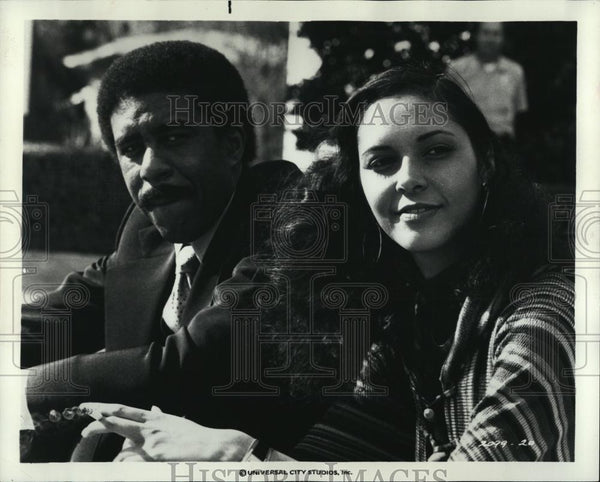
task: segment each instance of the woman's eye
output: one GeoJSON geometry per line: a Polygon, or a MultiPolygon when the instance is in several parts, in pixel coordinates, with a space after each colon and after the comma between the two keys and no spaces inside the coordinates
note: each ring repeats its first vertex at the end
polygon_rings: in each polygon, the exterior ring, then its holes
{"type": "Polygon", "coordinates": [[[378,158],[371,159],[368,163],[368,167],[369,169],[378,170],[382,170],[390,166],[394,162],[393,158],[387,157],[376,157],[378,158]]]}
{"type": "Polygon", "coordinates": [[[425,151],[425,156],[428,157],[442,157],[446,155],[451,152],[452,152],[453,148],[451,146],[445,145],[437,145],[430,148],[425,151]]]}

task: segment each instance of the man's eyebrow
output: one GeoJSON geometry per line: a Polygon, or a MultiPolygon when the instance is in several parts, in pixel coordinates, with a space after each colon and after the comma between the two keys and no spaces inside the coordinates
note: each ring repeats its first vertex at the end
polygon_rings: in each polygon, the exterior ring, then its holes
{"type": "Polygon", "coordinates": [[[153,132],[158,134],[167,133],[171,131],[178,130],[192,130],[195,126],[184,123],[179,124],[177,123],[171,124],[167,123],[165,124],[161,124],[156,126],[152,128],[153,132]]]}
{"type": "Polygon", "coordinates": [[[122,135],[121,136],[114,139],[114,145],[118,147],[133,141],[139,135],[136,133],[129,133],[127,132],[122,135]]]}
{"type": "MultiPolygon", "coordinates": [[[[151,131],[153,135],[162,135],[167,134],[174,131],[189,130],[193,129],[193,126],[185,125],[171,125],[167,123],[162,124],[158,124],[153,126],[152,125],[147,128],[151,131]]],[[[141,136],[137,130],[133,130],[132,132],[126,132],[120,137],[115,139],[115,144],[124,144],[136,139],[141,136]]]]}
{"type": "Polygon", "coordinates": [[[426,140],[426,139],[439,134],[450,135],[448,136],[457,137],[451,132],[446,130],[442,130],[438,129],[430,132],[425,133],[417,137],[417,141],[421,141],[426,140]]]}

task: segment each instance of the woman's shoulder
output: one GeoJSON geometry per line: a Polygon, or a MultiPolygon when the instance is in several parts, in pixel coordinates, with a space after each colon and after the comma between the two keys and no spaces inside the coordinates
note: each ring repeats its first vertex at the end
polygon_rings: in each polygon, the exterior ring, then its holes
{"type": "Polygon", "coordinates": [[[525,281],[514,283],[510,289],[509,294],[510,305],[515,308],[528,307],[532,308],[535,307],[543,308],[547,305],[550,308],[556,306],[567,306],[572,308],[574,304],[575,290],[573,274],[564,270],[560,266],[546,265],[539,268],[525,281]]]}
{"type": "Polygon", "coordinates": [[[559,267],[551,266],[545,266],[536,270],[527,281],[514,283],[508,291],[508,301],[497,320],[493,338],[502,339],[504,335],[533,334],[539,331],[548,334],[552,333],[556,335],[572,333],[574,328],[574,311],[575,293],[573,276],[559,267]]]}

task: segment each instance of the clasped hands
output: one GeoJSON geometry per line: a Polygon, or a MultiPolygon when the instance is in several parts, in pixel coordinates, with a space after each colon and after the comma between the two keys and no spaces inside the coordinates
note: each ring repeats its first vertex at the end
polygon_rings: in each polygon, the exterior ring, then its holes
{"type": "Polygon", "coordinates": [[[121,451],[114,460],[119,462],[140,461],[183,461],[187,460],[208,461],[241,461],[254,441],[252,437],[237,430],[225,429],[215,429],[203,426],[182,417],[164,413],[157,407],[153,407],[150,411],[118,404],[98,403],[89,402],[80,405],[80,409],[86,409],[91,417],[96,419],[82,431],[82,437],[89,437],[96,434],[115,433],[126,438],[121,451]]]}

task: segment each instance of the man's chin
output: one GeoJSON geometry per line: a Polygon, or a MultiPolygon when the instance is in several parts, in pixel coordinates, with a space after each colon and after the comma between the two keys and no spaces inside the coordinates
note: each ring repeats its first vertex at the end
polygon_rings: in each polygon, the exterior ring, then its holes
{"type": "MultiPolygon", "coordinates": [[[[174,243],[188,243],[193,241],[200,237],[205,230],[203,226],[199,223],[187,222],[174,222],[175,218],[174,217],[156,216],[154,212],[148,216],[162,237],[167,241],[174,243]]],[[[183,219],[195,219],[190,217],[186,217],[183,219]]],[[[199,220],[199,215],[195,218],[199,220]]]]}
{"type": "Polygon", "coordinates": [[[192,230],[187,227],[178,227],[159,225],[155,225],[161,236],[165,240],[172,243],[190,243],[194,241],[200,237],[203,231],[204,230],[198,229],[192,230]]]}

